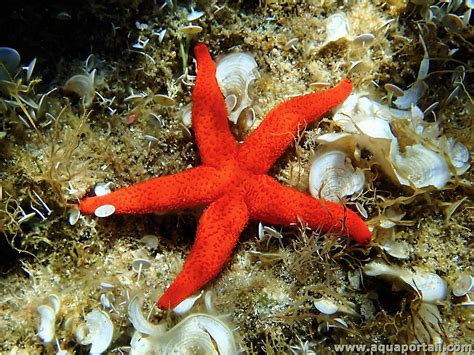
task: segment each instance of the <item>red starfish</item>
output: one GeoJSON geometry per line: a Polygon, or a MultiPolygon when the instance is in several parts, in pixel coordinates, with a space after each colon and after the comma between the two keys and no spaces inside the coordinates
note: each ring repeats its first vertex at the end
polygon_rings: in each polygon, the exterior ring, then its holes
{"type": "Polygon", "coordinates": [[[310,227],[344,234],[362,244],[369,243],[371,236],[366,224],[352,211],[339,204],[317,199],[291,188],[280,185],[276,180],[266,174],[274,162],[286,149],[300,130],[346,99],[352,88],[350,80],[343,80],[335,87],[324,92],[308,94],[290,99],[274,108],[256,130],[240,146],[229,130],[225,103],[215,77],[215,65],[205,44],[197,44],[194,50],[197,61],[197,77],[192,96],[192,122],[202,162],[200,166],[171,175],[157,178],[115,191],[111,194],[82,199],[79,206],[82,213],[91,214],[101,205],[113,205],[117,214],[133,214],[158,212],[209,204],[200,219],[194,244],[178,276],[158,301],[158,306],[163,309],[170,309],[201,288],[219,273],[231,255],[241,233],[251,218],[272,224],[289,225],[302,221],[310,227]]]}

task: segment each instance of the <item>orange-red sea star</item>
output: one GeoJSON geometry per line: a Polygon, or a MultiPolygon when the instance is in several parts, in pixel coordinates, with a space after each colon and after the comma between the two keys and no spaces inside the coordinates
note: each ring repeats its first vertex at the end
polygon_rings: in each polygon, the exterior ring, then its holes
{"type": "Polygon", "coordinates": [[[352,88],[350,80],[344,80],[335,87],[326,91],[295,97],[279,105],[270,112],[260,125],[242,144],[238,143],[230,132],[225,103],[215,77],[215,65],[205,44],[197,44],[194,50],[197,61],[197,77],[192,96],[192,124],[202,161],[202,165],[172,175],[156,178],[121,189],[107,195],[81,199],[79,206],[82,213],[91,214],[101,205],[113,205],[117,214],[133,214],[157,212],[209,204],[200,219],[194,244],[178,276],[158,301],[158,306],[163,309],[170,309],[201,288],[219,273],[231,255],[241,233],[250,219],[272,224],[287,225],[301,221],[310,227],[345,235],[362,244],[369,243],[371,236],[366,224],[352,211],[339,204],[315,198],[291,188],[283,186],[266,174],[274,162],[294,140],[297,133],[326,112],[346,99],[352,88]]]}

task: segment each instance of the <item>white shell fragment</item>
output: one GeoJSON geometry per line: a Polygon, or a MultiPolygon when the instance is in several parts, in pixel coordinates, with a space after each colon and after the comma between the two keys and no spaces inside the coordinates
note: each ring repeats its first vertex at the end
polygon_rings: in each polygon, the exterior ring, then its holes
{"type": "Polygon", "coordinates": [[[340,13],[336,13],[336,14],[329,16],[326,21],[326,37],[324,41],[324,45],[330,42],[334,42],[338,40],[343,38],[347,38],[349,34],[350,26],[348,18],[344,14],[340,13]]]}
{"type": "Polygon", "coordinates": [[[419,271],[412,272],[393,265],[389,265],[378,261],[373,261],[364,266],[363,271],[367,276],[379,276],[391,279],[399,280],[408,285],[416,291],[420,293],[421,299],[425,302],[435,302],[444,300],[447,296],[448,290],[446,281],[436,274],[419,270],[419,271]]]}
{"type": "Polygon", "coordinates": [[[73,93],[77,95],[84,100],[85,107],[89,107],[92,103],[95,97],[95,89],[94,82],[90,75],[79,74],[75,75],[68,80],[63,87],[63,90],[67,92],[73,93]]]}
{"type": "Polygon", "coordinates": [[[179,32],[180,31],[185,35],[187,36],[191,36],[199,33],[204,29],[200,26],[196,25],[189,25],[178,28],[179,32]]]}
{"type": "Polygon", "coordinates": [[[39,326],[38,335],[43,342],[44,343],[50,343],[54,338],[55,334],[55,330],[56,312],[51,306],[45,305],[41,305],[37,307],[37,310],[40,315],[40,322],[39,326]]]}
{"type": "Polygon", "coordinates": [[[43,304],[37,307],[37,310],[40,315],[40,322],[39,326],[38,335],[43,342],[44,343],[50,343],[54,339],[55,335],[55,328],[56,316],[60,310],[61,304],[60,298],[56,294],[52,294],[48,296],[49,305],[45,305],[43,304]]]}
{"type": "Polygon", "coordinates": [[[81,345],[91,345],[90,354],[99,354],[105,352],[112,342],[113,332],[113,324],[108,314],[98,309],[94,309],[85,316],[86,323],[79,326],[76,332],[76,336],[81,345]]]}
{"type": "Polygon", "coordinates": [[[148,353],[169,355],[174,354],[214,354],[229,355],[238,354],[236,342],[233,332],[229,325],[222,321],[216,316],[200,313],[193,314],[185,318],[170,330],[166,330],[166,324],[154,325],[145,319],[142,313],[141,308],[142,301],[140,297],[134,297],[131,301],[128,308],[130,320],[137,331],[132,336],[130,354],[143,354],[148,353]]]}
{"type": "Polygon", "coordinates": [[[311,165],[309,177],[309,186],[310,192],[313,197],[326,199],[332,201],[340,201],[343,197],[351,195],[362,190],[365,183],[365,177],[363,171],[358,168],[355,170],[345,153],[339,150],[329,150],[315,157],[311,165]]]}
{"type": "Polygon", "coordinates": [[[466,295],[474,289],[474,277],[470,275],[463,275],[458,278],[455,282],[452,288],[453,294],[457,297],[462,297],[466,295]]]}
{"type": "Polygon", "coordinates": [[[78,208],[71,208],[68,212],[68,221],[70,225],[75,225],[81,216],[80,211],[78,208]]]}
{"type": "Polygon", "coordinates": [[[253,56],[249,53],[241,53],[234,53],[222,56],[217,59],[216,66],[216,78],[223,94],[226,99],[226,104],[228,108],[229,118],[231,122],[236,123],[244,110],[248,108],[252,102],[249,96],[249,87],[258,77],[257,64],[253,56]]]}
{"type": "Polygon", "coordinates": [[[204,15],[204,12],[202,11],[194,10],[188,14],[187,17],[187,21],[191,22],[196,20],[200,18],[204,15]]]}
{"type": "Polygon", "coordinates": [[[327,315],[331,315],[337,312],[338,310],[338,306],[333,301],[326,299],[321,299],[314,301],[314,305],[318,311],[322,313],[327,315]]]}
{"type": "Polygon", "coordinates": [[[99,207],[94,211],[95,216],[102,218],[104,218],[112,215],[115,211],[115,206],[111,205],[103,205],[99,207]]]}
{"type": "Polygon", "coordinates": [[[97,184],[94,188],[94,192],[96,196],[103,196],[108,194],[111,193],[110,185],[114,184],[112,182],[108,182],[106,183],[101,183],[97,184]]]}
{"type": "Polygon", "coordinates": [[[395,168],[395,172],[400,182],[405,185],[410,185],[410,183],[419,188],[429,186],[433,186],[439,189],[446,185],[451,175],[449,168],[445,159],[440,155],[433,151],[426,148],[420,144],[407,146],[404,154],[393,154],[392,162],[395,168]]]}
{"type": "Polygon", "coordinates": [[[187,298],[180,303],[174,308],[173,307],[173,312],[181,315],[187,313],[194,305],[197,300],[202,296],[202,292],[199,293],[199,294],[195,296],[191,296],[187,298]]]}

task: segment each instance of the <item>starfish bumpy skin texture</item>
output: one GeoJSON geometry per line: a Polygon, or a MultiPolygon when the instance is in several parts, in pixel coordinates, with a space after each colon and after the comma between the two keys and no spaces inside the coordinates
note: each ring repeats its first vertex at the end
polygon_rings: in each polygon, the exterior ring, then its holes
{"type": "Polygon", "coordinates": [[[300,221],[314,229],[345,235],[363,245],[370,241],[371,235],[365,223],[353,212],[342,205],[328,201],[316,199],[307,194],[282,185],[266,174],[272,165],[294,140],[298,132],[332,108],[344,101],[353,88],[349,80],[343,80],[336,86],[326,91],[299,96],[282,103],[271,111],[256,130],[240,145],[229,131],[226,106],[215,76],[216,67],[205,44],[197,44],[194,51],[197,62],[197,77],[192,96],[192,125],[202,161],[202,165],[172,175],[156,178],[121,189],[107,195],[81,199],[79,207],[83,214],[92,214],[101,205],[113,205],[117,214],[135,214],[159,212],[202,205],[209,205],[200,218],[194,244],[178,276],[158,301],[158,306],[163,309],[173,308],[186,298],[201,288],[218,275],[230,257],[241,233],[250,219],[272,224],[289,225],[300,221]]]}

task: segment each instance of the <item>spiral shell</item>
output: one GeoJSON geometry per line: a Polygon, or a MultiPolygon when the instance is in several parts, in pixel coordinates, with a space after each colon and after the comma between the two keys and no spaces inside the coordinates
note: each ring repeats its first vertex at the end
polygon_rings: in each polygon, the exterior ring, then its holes
{"type": "Polygon", "coordinates": [[[189,315],[168,331],[164,324],[155,325],[146,320],[143,316],[141,309],[143,300],[139,297],[135,297],[130,301],[129,308],[129,317],[136,330],[131,341],[131,354],[187,354],[227,354],[232,355],[238,353],[235,337],[233,332],[229,325],[222,320],[221,317],[202,313],[197,313],[189,315]]]}
{"type": "Polygon", "coordinates": [[[323,198],[332,201],[339,201],[342,197],[350,195],[363,189],[365,182],[365,177],[363,172],[360,168],[355,169],[344,152],[339,150],[330,150],[316,156],[312,162],[309,177],[309,186],[311,195],[317,198],[323,198]]]}
{"type": "Polygon", "coordinates": [[[234,53],[222,56],[217,59],[216,73],[216,77],[222,92],[225,98],[229,116],[229,120],[236,124],[240,116],[243,111],[250,106],[252,102],[249,96],[249,88],[253,81],[258,78],[257,64],[253,56],[249,53],[234,53]]]}

